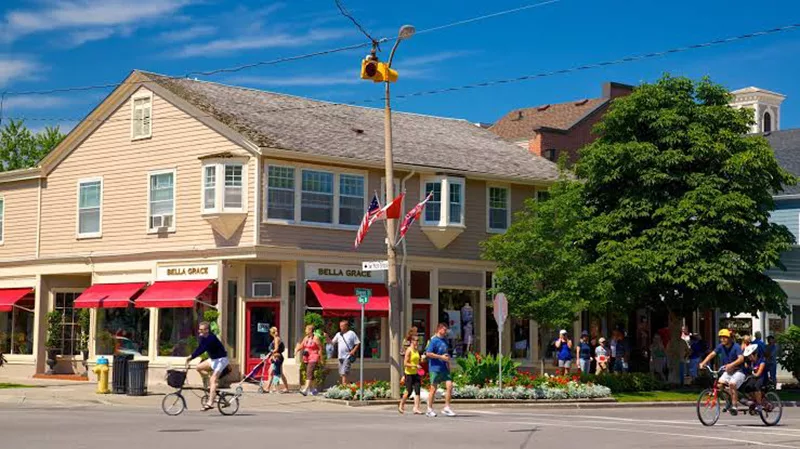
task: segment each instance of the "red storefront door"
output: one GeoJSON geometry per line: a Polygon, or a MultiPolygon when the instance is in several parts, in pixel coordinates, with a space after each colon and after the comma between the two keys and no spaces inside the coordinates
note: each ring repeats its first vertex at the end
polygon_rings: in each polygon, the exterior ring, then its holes
{"type": "MultiPolygon", "coordinates": [[[[248,303],[246,306],[246,360],[245,362],[247,375],[261,360],[261,355],[269,353],[269,348],[272,338],[269,331],[271,327],[279,327],[280,307],[280,303],[248,303]]],[[[261,375],[262,371],[260,369],[255,375],[257,377],[261,375]]]]}

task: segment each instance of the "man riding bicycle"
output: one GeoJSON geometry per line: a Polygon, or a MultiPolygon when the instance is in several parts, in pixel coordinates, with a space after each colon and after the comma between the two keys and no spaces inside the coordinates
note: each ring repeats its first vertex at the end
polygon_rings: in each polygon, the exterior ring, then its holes
{"type": "Polygon", "coordinates": [[[721,357],[721,364],[725,372],[719,379],[718,383],[723,388],[727,388],[731,397],[733,407],[729,412],[734,416],[737,412],[735,404],[738,404],[738,388],[745,382],[745,375],[743,371],[744,356],[739,346],[734,343],[730,330],[726,329],[719,330],[720,345],[702,361],[699,366],[702,370],[712,359],[718,355],[721,357]]]}
{"type": "Polygon", "coordinates": [[[209,359],[202,362],[195,369],[203,376],[207,376],[210,374],[208,402],[203,405],[203,411],[213,409],[212,403],[216,395],[217,385],[218,381],[226,367],[230,364],[227,356],[227,352],[220,340],[214,334],[210,332],[210,324],[207,322],[201,322],[198,329],[199,333],[199,346],[186,360],[187,367],[191,361],[204,353],[208,353],[209,359]]]}

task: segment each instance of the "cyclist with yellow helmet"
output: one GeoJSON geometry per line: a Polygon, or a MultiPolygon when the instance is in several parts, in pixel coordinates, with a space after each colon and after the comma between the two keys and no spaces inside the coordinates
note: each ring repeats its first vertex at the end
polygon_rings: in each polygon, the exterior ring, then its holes
{"type": "Polygon", "coordinates": [[[721,329],[718,334],[720,342],[715,351],[709,354],[700,364],[701,369],[705,367],[718,354],[721,358],[722,367],[725,371],[719,379],[719,384],[724,388],[727,386],[734,407],[730,410],[731,414],[736,414],[736,410],[735,406],[738,402],[738,389],[743,383],[746,377],[743,371],[744,356],[740,347],[734,343],[730,330],[726,329],[721,329]]]}

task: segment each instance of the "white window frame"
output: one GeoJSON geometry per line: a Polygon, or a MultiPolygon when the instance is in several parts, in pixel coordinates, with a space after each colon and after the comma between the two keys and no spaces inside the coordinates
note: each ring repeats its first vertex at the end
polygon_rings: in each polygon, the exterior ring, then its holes
{"type": "Polygon", "coordinates": [[[265,177],[263,181],[264,201],[262,223],[321,228],[339,230],[357,230],[360,225],[345,225],[339,224],[340,210],[339,204],[340,200],[340,174],[361,176],[364,180],[364,195],[362,208],[365,213],[370,197],[369,171],[344,168],[336,168],[304,163],[287,163],[283,161],[264,161],[263,173],[265,177]],[[302,174],[304,170],[324,172],[333,174],[333,206],[332,223],[322,223],[302,221],[302,174]],[[294,218],[290,220],[273,218],[268,218],[269,198],[268,192],[269,184],[269,166],[289,168],[293,168],[295,177],[294,190],[294,218]]]}
{"type": "Polygon", "coordinates": [[[201,188],[201,212],[203,215],[214,214],[228,214],[226,213],[242,214],[246,213],[248,209],[248,180],[249,162],[247,158],[227,158],[225,159],[212,159],[204,160],[202,165],[200,186],[201,188]],[[242,165],[242,204],[240,208],[224,207],[225,180],[225,165],[242,165]],[[205,178],[206,168],[210,166],[215,167],[215,208],[205,208],[205,178]]]}
{"type": "Polygon", "coordinates": [[[146,91],[135,94],[131,98],[131,136],[131,140],[134,141],[152,138],[153,114],[153,96],[152,92],[146,91]],[[135,117],[136,111],[136,101],[146,99],[148,100],[149,117],[150,119],[150,125],[146,134],[138,135],[135,134],[135,127],[136,121],[135,117]]]}
{"type": "Polygon", "coordinates": [[[3,245],[5,240],[5,213],[6,209],[5,198],[4,196],[0,196],[0,245],[3,245]]]}
{"type": "Polygon", "coordinates": [[[488,184],[486,190],[486,213],[487,233],[505,233],[511,224],[511,190],[509,185],[499,184],[488,184]],[[504,229],[491,227],[491,197],[490,193],[492,188],[497,189],[502,189],[506,190],[506,211],[507,227],[504,229]]]}
{"type": "Polygon", "coordinates": [[[426,220],[424,209],[421,218],[422,222],[422,226],[453,227],[465,228],[466,192],[466,178],[439,175],[435,176],[422,177],[420,181],[420,201],[424,200],[428,193],[424,188],[427,183],[441,183],[440,219],[437,221],[430,221],[426,220]],[[458,183],[461,187],[461,213],[460,222],[450,223],[450,185],[458,183]]]}
{"type": "Polygon", "coordinates": [[[265,192],[264,205],[264,219],[272,223],[276,223],[289,224],[294,223],[297,218],[297,210],[298,206],[297,197],[297,192],[298,188],[297,183],[298,179],[297,174],[298,168],[289,164],[278,165],[280,164],[266,164],[264,168],[264,188],[265,192]],[[293,219],[271,218],[269,216],[269,192],[270,188],[269,183],[269,171],[270,167],[288,169],[293,169],[293,186],[292,190],[293,206],[293,219]]]}
{"type": "Polygon", "coordinates": [[[95,177],[93,178],[85,178],[77,180],[76,211],[76,234],[78,239],[86,239],[101,238],[102,236],[103,220],[103,208],[104,186],[103,177],[95,177]],[[80,199],[81,185],[95,182],[100,182],[99,214],[99,224],[97,232],[83,233],[80,232],[80,199]]]}
{"type": "Polygon", "coordinates": [[[159,232],[158,228],[153,228],[150,226],[151,220],[151,195],[152,177],[154,176],[166,174],[172,174],[173,180],[172,191],[173,189],[172,225],[167,228],[167,232],[176,232],[176,211],[177,207],[176,203],[177,199],[177,176],[176,169],[166,169],[164,170],[160,170],[149,172],[147,178],[147,220],[146,224],[148,233],[151,234],[159,232]]]}

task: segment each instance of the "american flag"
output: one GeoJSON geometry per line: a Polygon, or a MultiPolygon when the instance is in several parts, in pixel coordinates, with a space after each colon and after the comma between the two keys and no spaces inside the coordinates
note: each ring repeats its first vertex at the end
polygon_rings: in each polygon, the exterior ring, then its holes
{"type": "Polygon", "coordinates": [[[398,243],[403,240],[408,230],[413,224],[417,220],[420,218],[422,212],[425,205],[433,196],[433,192],[430,192],[428,196],[421,202],[419,203],[406,214],[401,225],[399,232],[400,239],[399,237],[398,243]]]}
{"type": "Polygon", "coordinates": [[[381,210],[381,208],[377,194],[375,194],[365,214],[359,227],[355,241],[355,248],[357,249],[360,245],[365,237],[376,216],[381,210]]]}

